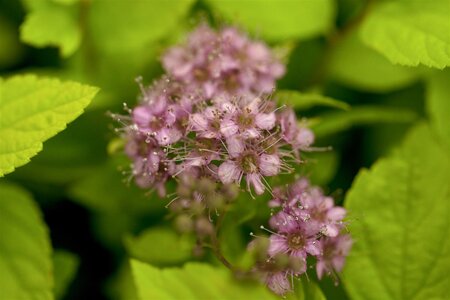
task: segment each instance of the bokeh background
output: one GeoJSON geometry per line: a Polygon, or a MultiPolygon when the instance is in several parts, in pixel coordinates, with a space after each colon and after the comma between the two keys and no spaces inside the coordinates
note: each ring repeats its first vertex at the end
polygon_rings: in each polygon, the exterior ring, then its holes
{"type": "MultiPolygon", "coordinates": [[[[44,143],[44,149],[25,166],[8,175],[7,179],[20,184],[29,190],[40,205],[49,228],[53,246],[64,258],[64,268],[74,280],[67,282],[68,289],[60,296],[66,299],[133,299],[135,294],[126,260],[130,255],[157,266],[177,266],[192,258],[189,238],[179,238],[171,229],[171,220],[166,218],[165,201],[125,183],[119,168],[127,168],[127,163],[120,154],[120,144],[113,129],[115,125],[106,112],[122,112],[123,102],[133,107],[140,92],[134,78],[141,75],[147,85],[162,74],[159,56],[168,46],[181,42],[186,34],[199,23],[208,22],[213,26],[234,25],[248,31],[252,37],[265,40],[287,64],[287,73],[278,83],[278,89],[320,94],[348,103],[353,109],[345,110],[327,107],[298,107],[299,116],[309,117],[316,134],[318,147],[332,147],[332,151],[307,154],[310,163],[301,170],[341,204],[355,176],[361,168],[369,167],[379,158],[388,154],[402,139],[405,133],[415,121],[425,116],[424,106],[427,76],[435,70],[427,67],[405,67],[392,64],[386,57],[363,43],[357,31],[377,4],[369,0],[266,1],[172,0],[165,1],[149,0],[0,0],[0,76],[7,77],[14,74],[29,73],[76,81],[100,87],[100,92],[82,116],[68,126],[66,130],[44,143]],[[159,249],[147,245],[159,245],[159,249]]],[[[229,227],[226,253],[233,257],[244,251],[249,232],[266,222],[267,214],[255,212],[252,206],[243,205],[244,216],[240,227],[229,227]]],[[[342,285],[335,287],[330,279],[320,283],[328,299],[348,299],[342,285]]],[[[214,260],[207,255],[203,260],[214,260]]]]}

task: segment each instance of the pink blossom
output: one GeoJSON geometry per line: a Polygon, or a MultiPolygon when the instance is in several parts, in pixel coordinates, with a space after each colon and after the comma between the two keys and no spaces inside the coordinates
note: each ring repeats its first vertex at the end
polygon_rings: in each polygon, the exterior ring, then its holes
{"type": "Polygon", "coordinates": [[[281,112],[278,116],[281,127],[281,131],[283,139],[288,143],[295,149],[299,149],[303,150],[307,149],[311,146],[314,141],[314,136],[313,132],[309,129],[305,127],[299,126],[295,113],[292,109],[288,108],[281,112]]]}
{"type": "Polygon", "coordinates": [[[277,272],[273,273],[270,273],[266,275],[266,277],[265,282],[269,289],[273,291],[275,293],[279,295],[284,295],[288,292],[292,290],[292,288],[286,272],[277,272]]]}
{"type": "Polygon", "coordinates": [[[341,272],[345,263],[345,259],[349,252],[352,246],[353,242],[350,236],[348,234],[330,238],[324,238],[320,241],[322,249],[322,253],[318,257],[316,268],[317,275],[320,280],[325,273],[333,274],[335,272],[341,272]]]}
{"type": "Polygon", "coordinates": [[[203,24],[188,36],[186,43],[170,48],[162,58],[163,66],[168,74],[188,86],[193,90],[199,90],[206,99],[224,95],[230,96],[237,95],[259,95],[263,93],[270,93],[275,86],[275,80],[281,77],[285,72],[285,68],[274,56],[271,50],[263,42],[250,40],[246,35],[231,27],[226,27],[217,31],[203,24]]]}

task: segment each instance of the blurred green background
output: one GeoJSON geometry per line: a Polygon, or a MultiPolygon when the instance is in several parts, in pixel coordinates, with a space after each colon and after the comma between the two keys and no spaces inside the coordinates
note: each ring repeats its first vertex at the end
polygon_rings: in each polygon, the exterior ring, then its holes
{"type": "MultiPolygon", "coordinates": [[[[126,259],[130,256],[158,266],[177,266],[192,258],[192,240],[188,237],[179,238],[171,228],[171,221],[166,218],[165,201],[123,182],[124,177],[118,169],[128,165],[115,150],[113,122],[105,112],[121,112],[124,101],[131,107],[135,104],[139,90],[134,78],[142,75],[145,83],[150,83],[162,73],[159,57],[167,47],[183,40],[183,36],[201,22],[208,22],[214,26],[235,25],[250,32],[252,37],[266,40],[287,65],[287,73],[278,83],[278,89],[323,95],[352,105],[349,111],[324,106],[304,107],[294,102],[300,116],[309,117],[317,136],[316,146],[330,147],[334,150],[307,154],[308,163],[300,172],[309,175],[341,204],[357,172],[364,167],[370,167],[377,159],[390,153],[414,122],[425,117],[425,98],[428,78],[438,71],[425,66],[413,67],[395,65],[385,56],[362,41],[358,31],[378,4],[369,0],[265,1],[173,0],[169,1],[146,0],[0,0],[0,76],[7,77],[15,74],[28,73],[76,81],[100,87],[100,91],[84,114],[68,126],[66,130],[44,143],[44,149],[26,165],[7,176],[7,180],[18,183],[30,191],[39,204],[49,227],[52,244],[59,254],[55,259],[55,268],[61,268],[58,274],[68,273],[67,290],[59,292],[64,299],[134,299],[135,293],[126,259]],[[148,246],[159,244],[159,249],[148,246]]],[[[228,237],[225,251],[231,260],[238,261],[249,239],[248,233],[267,221],[267,211],[241,201],[238,208],[239,225],[226,224],[223,235],[228,237]]],[[[331,280],[324,280],[321,285],[328,299],[347,299],[343,286],[334,287],[331,280]]],[[[215,261],[207,255],[203,260],[215,261]]]]}

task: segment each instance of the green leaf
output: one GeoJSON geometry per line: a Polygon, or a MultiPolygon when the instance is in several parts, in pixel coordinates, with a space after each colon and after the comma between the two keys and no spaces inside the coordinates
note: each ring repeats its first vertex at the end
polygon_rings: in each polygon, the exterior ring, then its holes
{"type": "Polygon", "coordinates": [[[42,143],[65,128],[67,124],[80,115],[98,91],[96,88],[72,82],[61,82],[57,79],[39,78],[33,75],[15,76],[5,80],[0,77],[0,141],[0,176],[12,172],[15,168],[25,164],[42,149],[42,143]]]}
{"type": "Polygon", "coordinates": [[[109,297],[107,299],[116,300],[137,300],[138,298],[136,288],[133,281],[133,278],[129,261],[127,260],[121,263],[119,267],[117,272],[110,278],[108,280],[106,284],[106,292],[109,297]]]}
{"type": "Polygon", "coordinates": [[[16,29],[13,23],[7,17],[0,14],[0,45],[2,45],[0,48],[0,69],[5,69],[13,67],[19,63],[22,59],[25,53],[24,49],[25,47],[20,43],[16,29]]]}
{"type": "Polygon", "coordinates": [[[422,71],[416,68],[399,66],[393,64],[382,55],[362,43],[356,32],[350,34],[338,43],[331,56],[329,67],[330,76],[334,79],[342,83],[363,91],[386,92],[400,88],[417,81],[422,71]]]}
{"type": "Polygon", "coordinates": [[[132,182],[127,184],[125,175],[120,172],[119,168],[125,169],[129,167],[124,163],[121,168],[118,163],[111,161],[106,164],[98,168],[88,176],[75,183],[69,190],[69,194],[73,200],[97,213],[106,214],[126,214],[138,216],[152,212],[156,214],[166,211],[164,207],[168,202],[158,198],[157,196],[139,188],[132,182]]]}
{"type": "Polygon", "coordinates": [[[193,3],[193,0],[180,0],[164,1],[146,0],[134,1],[131,6],[127,1],[96,0],[92,2],[90,7],[89,24],[91,31],[93,41],[98,47],[104,51],[111,52],[123,51],[125,49],[140,49],[148,44],[161,38],[167,33],[175,28],[181,17],[185,15],[193,3]]]}
{"type": "Polygon", "coordinates": [[[339,160],[339,156],[335,149],[330,151],[320,152],[315,152],[307,153],[303,154],[303,158],[306,162],[306,164],[302,165],[299,172],[303,174],[310,179],[312,183],[323,186],[329,183],[335,176],[337,171],[339,160]]]}
{"type": "Polygon", "coordinates": [[[53,256],[54,271],[55,277],[55,286],[54,288],[55,298],[62,299],[65,294],[68,287],[74,278],[76,274],[79,264],[79,260],[77,256],[69,252],[62,250],[56,250],[53,256]]]}
{"type": "Polygon", "coordinates": [[[124,244],[130,257],[135,258],[141,261],[160,266],[165,265],[173,265],[184,261],[191,257],[193,242],[191,238],[186,235],[177,234],[173,229],[161,227],[159,228],[151,228],[146,230],[136,237],[127,234],[124,238],[124,244]],[[155,245],[159,245],[156,248],[155,245]]]}
{"type": "MultiPolygon", "coordinates": [[[[33,158],[32,162],[18,169],[13,173],[8,175],[12,179],[26,180],[30,182],[43,183],[49,183],[55,185],[67,185],[87,177],[104,164],[107,158],[106,154],[108,123],[110,124],[111,120],[105,117],[105,111],[88,111],[83,114],[74,122],[68,125],[67,129],[45,143],[45,151],[41,152],[33,158]]],[[[96,101],[99,99],[96,95],[96,101]]]]}
{"type": "Polygon", "coordinates": [[[307,279],[304,277],[299,280],[294,281],[294,293],[287,294],[286,300],[327,300],[323,293],[319,286],[313,281],[307,279]]]}
{"type": "Polygon", "coordinates": [[[441,139],[444,144],[445,142],[449,150],[450,148],[450,121],[449,117],[450,109],[450,72],[447,70],[443,72],[437,72],[430,77],[427,83],[427,103],[426,101],[427,110],[431,120],[431,124],[441,139]]]}
{"type": "Polygon", "coordinates": [[[49,2],[48,5],[43,5],[32,11],[26,16],[25,20],[20,29],[20,36],[22,41],[31,45],[39,48],[51,46],[55,46],[60,48],[62,57],[67,57],[72,55],[77,50],[81,43],[81,31],[78,21],[77,11],[74,7],[63,5],[54,4],[49,2]]]}
{"type": "Polygon", "coordinates": [[[351,111],[323,113],[320,117],[318,124],[313,124],[312,128],[317,137],[322,137],[342,131],[347,130],[353,126],[383,123],[408,123],[414,121],[417,117],[415,112],[399,108],[375,106],[356,106],[358,107],[352,107],[351,111]]]}
{"type": "Polygon", "coordinates": [[[297,110],[306,110],[311,108],[315,106],[325,106],[332,107],[344,110],[350,110],[350,105],[342,101],[337,100],[329,97],[318,94],[310,93],[303,93],[295,91],[287,90],[281,90],[276,93],[280,105],[284,104],[292,107],[297,110]]]}
{"type": "Polygon", "coordinates": [[[131,260],[131,265],[134,278],[138,291],[139,298],[143,300],[146,299],[170,300],[175,299],[235,299],[279,299],[261,285],[252,284],[248,282],[243,283],[239,283],[232,278],[230,273],[225,269],[211,266],[211,265],[199,263],[188,263],[182,268],[173,268],[159,269],[147,264],[135,260],[131,260]]]}
{"type": "Polygon", "coordinates": [[[360,32],[364,42],[384,55],[392,62],[397,64],[411,66],[416,66],[420,64],[441,69],[450,65],[450,29],[449,14],[450,0],[435,0],[433,1],[387,1],[375,6],[373,10],[363,24],[360,32]]]}
{"type": "Polygon", "coordinates": [[[437,142],[427,125],[421,124],[412,130],[399,150],[389,157],[378,161],[370,170],[364,170],[359,173],[346,199],[346,207],[356,220],[352,221],[350,230],[355,240],[354,246],[349,256],[344,273],[344,282],[353,299],[419,300],[436,299],[447,299],[450,280],[449,272],[450,266],[450,191],[450,159],[448,154],[437,142]]]}
{"type": "Polygon", "coordinates": [[[328,32],[332,25],[333,21],[335,7],[333,1],[329,0],[316,0],[312,1],[306,0],[297,1],[283,0],[265,0],[261,1],[253,0],[229,1],[223,0],[208,0],[207,2],[226,19],[237,23],[254,34],[262,35],[264,37],[271,40],[284,40],[294,38],[301,38],[303,39],[328,32]]]}
{"type": "Polygon", "coordinates": [[[0,186],[0,287],[0,294],[2,299],[52,299],[53,281],[51,255],[51,248],[48,230],[44,223],[39,209],[28,192],[15,185],[1,181],[0,186]]]}

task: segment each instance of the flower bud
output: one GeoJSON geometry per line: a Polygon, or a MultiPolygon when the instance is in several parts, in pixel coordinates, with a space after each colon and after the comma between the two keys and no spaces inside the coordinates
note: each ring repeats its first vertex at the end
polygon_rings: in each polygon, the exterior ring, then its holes
{"type": "Polygon", "coordinates": [[[194,224],[193,223],[192,218],[185,214],[181,214],[183,215],[179,215],[175,220],[175,229],[182,233],[187,233],[192,232],[194,224]]]}
{"type": "Polygon", "coordinates": [[[228,184],[230,185],[225,185],[222,189],[222,193],[224,196],[227,202],[230,203],[234,201],[238,197],[239,193],[239,186],[236,184],[228,184]]]}
{"type": "Polygon", "coordinates": [[[275,263],[275,265],[278,269],[282,270],[289,266],[290,262],[289,256],[285,254],[276,254],[273,259],[275,263]]]}
{"type": "Polygon", "coordinates": [[[303,259],[298,257],[290,256],[289,258],[289,262],[288,264],[290,269],[296,274],[304,273],[306,270],[306,261],[303,259]]]}
{"type": "Polygon", "coordinates": [[[216,188],[216,183],[211,180],[211,179],[206,178],[202,178],[196,183],[197,191],[200,193],[207,196],[213,194],[216,188]]]}
{"type": "Polygon", "coordinates": [[[201,237],[205,237],[211,235],[214,231],[214,227],[212,223],[206,218],[205,217],[201,217],[197,219],[195,223],[195,230],[197,234],[201,237]]]}
{"type": "Polygon", "coordinates": [[[212,194],[207,196],[205,199],[207,207],[211,209],[216,209],[221,210],[219,209],[223,208],[225,201],[224,197],[220,194],[218,193],[214,193],[212,194]]]}

